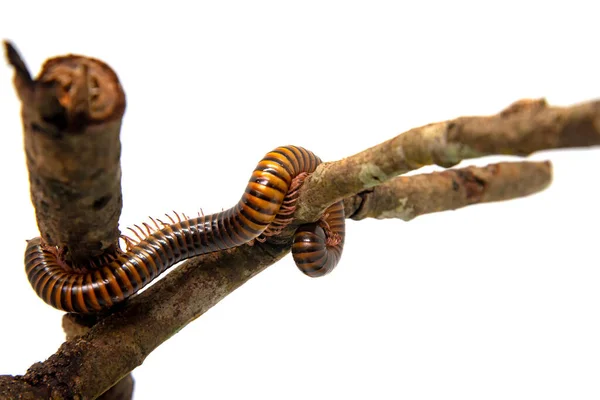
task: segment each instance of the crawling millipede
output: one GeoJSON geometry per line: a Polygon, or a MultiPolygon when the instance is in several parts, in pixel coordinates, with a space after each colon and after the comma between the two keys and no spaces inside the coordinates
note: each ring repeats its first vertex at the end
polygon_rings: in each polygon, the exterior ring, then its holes
{"type": "MultiPolygon", "coordinates": [[[[79,270],[67,267],[55,248],[44,245],[39,237],[29,240],[25,254],[25,266],[29,281],[39,297],[55,308],[75,313],[93,313],[107,309],[133,295],[174,264],[190,257],[239,246],[256,240],[262,240],[279,232],[290,223],[297,196],[297,190],[306,174],[313,172],[322,161],[310,151],[294,146],[283,146],[270,151],[257,165],[239,202],[230,209],[210,215],[186,219],[177,218],[174,222],[152,232],[146,224],[148,236],[139,238],[139,242],[132,244],[128,241],[128,248],[95,268],[79,270]]],[[[327,209],[322,219],[317,223],[301,225],[295,235],[292,251],[297,267],[307,275],[314,277],[324,275],[332,270],[338,262],[342,251],[345,232],[343,208],[342,202],[338,202],[327,209]]]]}

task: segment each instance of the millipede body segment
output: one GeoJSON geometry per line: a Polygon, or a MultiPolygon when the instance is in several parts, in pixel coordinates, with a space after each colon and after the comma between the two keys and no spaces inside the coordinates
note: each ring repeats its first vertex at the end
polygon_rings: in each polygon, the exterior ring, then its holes
{"type": "MultiPolygon", "coordinates": [[[[263,236],[268,236],[278,232],[288,223],[295,204],[295,198],[290,194],[296,191],[294,180],[314,171],[321,161],[315,154],[300,147],[284,146],[267,153],[254,170],[243,195],[238,203],[230,209],[210,215],[180,220],[156,230],[96,268],[89,267],[81,270],[70,267],[61,259],[56,249],[45,245],[39,237],[28,241],[25,256],[25,265],[28,278],[36,293],[49,305],[62,310],[79,313],[95,313],[106,309],[129,298],[170,267],[180,261],[195,256],[242,245],[263,236]]],[[[329,207],[319,222],[300,226],[295,235],[292,251],[297,266],[305,274],[313,277],[325,275],[337,265],[341,255],[345,234],[343,204],[339,202],[329,207]]]]}

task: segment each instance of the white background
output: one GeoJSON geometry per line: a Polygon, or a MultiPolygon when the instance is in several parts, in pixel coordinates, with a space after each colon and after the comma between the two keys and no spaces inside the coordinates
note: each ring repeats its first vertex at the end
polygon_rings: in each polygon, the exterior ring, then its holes
{"type": "MultiPolygon", "coordinates": [[[[35,74],[46,57],[72,52],[97,57],[109,63],[119,74],[129,99],[122,132],[124,208],[120,225],[124,227],[171,210],[217,212],[236,203],[254,166],[264,153],[277,145],[296,144],[312,150],[326,160],[341,159],[419,125],[460,116],[496,113],[518,98],[545,96],[552,105],[568,105],[600,96],[598,15],[591,2],[427,2],[277,1],[161,2],[70,2],[34,4],[26,1],[0,4],[0,37],[13,40],[35,74]]],[[[600,149],[542,152],[530,158],[554,161],[555,183],[543,193],[524,199],[425,216],[408,223],[397,220],[348,222],[346,250],[337,271],[323,279],[308,279],[297,271],[290,257],[265,271],[153,352],[135,372],[137,399],[195,398],[212,399],[442,399],[596,399],[600,397],[600,273],[598,258],[600,149]]],[[[25,168],[18,102],[11,84],[12,71],[2,63],[0,67],[0,160],[2,209],[0,291],[0,374],[23,374],[31,364],[53,354],[63,340],[60,314],[34,296],[23,271],[24,240],[37,235],[25,168]]],[[[481,165],[499,158],[476,160],[481,165]]]]}

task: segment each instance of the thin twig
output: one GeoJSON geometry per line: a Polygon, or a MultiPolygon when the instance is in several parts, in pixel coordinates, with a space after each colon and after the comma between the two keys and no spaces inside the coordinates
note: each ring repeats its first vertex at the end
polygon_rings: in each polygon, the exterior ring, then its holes
{"type": "Polygon", "coordinates": [[[443,167],[451,167],[463,160],[496,154],[525,156],[541,150],[595,146],[600,145],[600,101],[594,101],[568,107],[551,107],[542,99],[534,100],[525,99],[516,102],[495,116],[463,117],[452,120],[435,123],[412,129],[376,146],[337,162],[323,164],[308,179],[300,194],[298,209],[295,216],[300,223],[315,219],[331,204],[383,183],[396,176],[419,168],[426,165],[436,164],[443,167]]]}
{"type": "Polygon", "coordinates": [[[537,193],[550,185],[552,177],[551,162],[503,162],[480,168],[471,167],[411,176],[400,176],[344,200],[346,217],[356,220],[361,220],[365,218],[375,218],[379,219],[396,218],[409,221],[421,215],[461,208],[472,204],[492,202],[512,199],[537,193]]]}

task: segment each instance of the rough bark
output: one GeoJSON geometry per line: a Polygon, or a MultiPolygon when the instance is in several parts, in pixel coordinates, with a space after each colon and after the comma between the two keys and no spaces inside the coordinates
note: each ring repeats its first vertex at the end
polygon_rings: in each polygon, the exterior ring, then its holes
{"type": "Polygon", "coordinates": [[[510,155],[525,156],[541,150],[593,146],[600,145],[600,101],[594,101],[568,107],[549,107],[544,99],[524,99],[514,103],[498,114],[489,116],[462,117],[452,120],[435,123],[412,129],[360,153],[337,162],[323,164],[310,176],[301,191],[299,200],[300,206],[294,216],[300,221],[308,221],[321,214],[330,204],[381,184],[396,176],[419,168],[426,165],[436,164],[443,167],[451,167],[463,160],[490,155],[510,155]]]}
{"type": "MultiPolygon", "coordinates": [[[[0,380],[0,399],[11,398],[7,393],[44,393],[42,398],[63,399],[93,399],[141,364],[148,354],[186,325],[201,315],[227,295],[255,275],[287,254],[288,247],[260,243],[254,246],[247,245],[219,253],[214,253],[192,259],[170,273],[152,287],[131,300],[123,309],[101,320],[86,333],[64,343],[57,352],[44,362],[33,365],[23,377],[16,377],[12,380],[0,380]]],[[[65,315],[65,324],[81,325],[75,316],[65,315]]]]}
{"type": "MultiPolygon", "coordinates": [[[[122,207],[120,156],[121,146],[119,137],[122,118],[125,110],[125,95],[115,72],[105,63],[96,59],[74,55],[53,58],[46,61],[38,77],[34,79],[14,46],[4,42],[8,62],[15,70],[14,85],[21,101],[25,151],[30,181],[30,190],[40,234],[47,244],[59,247],[74,264],[83,263],[104,253],[114,251],[119,236],[118,221],[122,207]]],[[[131,398],[133,391],[133,378],[129,375],[102,396],[103,400],[123,400],[131,398]]],[[[65,330],[68,340],[73,338],[72,332],[65,330]]]]}
{"type": "MultiPolygon", "coordinates": [[[[79,316],[76,314],[65,314],[63,318],[63,329],[69,341],[84,335],[97,323],[103,318],[100,316],[79,316]]],[[[130,400],[133,396],[135,383],[131,374],[128,374],[127,376],[119,381],[100,396],[97,398],[100,400],[130,400]]]]}
{"type": "Polygon", "coordinates": [[[25,150],[30,180],[31,198],[35,208],[38,227],[45,242],[63,249],[67,258],[75,263],[84,262],[90,258],[98,256],[116,244],[119,235],[118,222],[122,205],[120,157],[121,150],[119,137],[122,117],[125,109],[125,96],[116,74],[104,63],[98,60],[72,55],[50,59],[44,65],[38,77],[34,80],[14,47],[6,41],[5,46],[8,60],[15,70],[14,84],[21,102],[25,150]]]}

